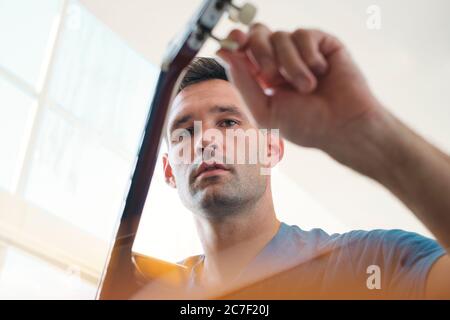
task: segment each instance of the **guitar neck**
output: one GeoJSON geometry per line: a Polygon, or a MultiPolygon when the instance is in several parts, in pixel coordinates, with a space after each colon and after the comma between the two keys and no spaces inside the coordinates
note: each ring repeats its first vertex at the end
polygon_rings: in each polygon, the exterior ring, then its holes
{"type": "Polygon", "coordinates": [[[161,71],[158,78],[154,97],[148,115],[134,171],[118,227],[102,279],[97,295],[98,299],[120,299],[130,297],[138,287],[134,274],[134,267],[132,261],[132,248],[138,228],[139,223],[146,200],[157,160],[161,137],[167,112],[171,99],[173,89],[181,72],[180,68],[170,68],[170,71],[161,71]]]}
{"type": "MultiPolygon", "coordinates": [[[[153,100],[150,108],[133,175],[113,244],[110,250],[97,295],[98,299],[119,299],[128,298],[139,289],[139,280],[135,275],[135,270],[132,260],[132,249],[141,216],[146,200],[157,160],[160,142],[167,112],[173,95],[173,91],[182,72],[197,54],[225,12],[232,8],[231,0],[205,0],[183,31],[169,46],[162,65],[162,70],[159,76],[153,100]]],[[[237,18],[249,24],[249,19],[255,11],[248,6],[244,6],[237,18]]]]}

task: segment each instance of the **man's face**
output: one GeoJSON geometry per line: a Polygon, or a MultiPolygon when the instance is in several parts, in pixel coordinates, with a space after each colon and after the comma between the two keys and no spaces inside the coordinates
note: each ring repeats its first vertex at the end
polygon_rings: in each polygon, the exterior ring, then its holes
{"type": "Polygon", "coordinates": [[[251,156],[261,152],[260,142],[264,142],[256,125],[236,88],[229,82],[221,80],[207,80],[187,87],[176,96],[168,120],[168,153],[164,157],[164,168],[166,181],[178,190],[181,199],[185,206],[194,212],[213,217],[222,217],[234,212],[245,211],[246,206],[250,205],[258,200],[265,192],[269,176],[261,174],[262,163],[251,156]],[[248,133],[248,138],[239,140],[239,133],[248,133]]]}

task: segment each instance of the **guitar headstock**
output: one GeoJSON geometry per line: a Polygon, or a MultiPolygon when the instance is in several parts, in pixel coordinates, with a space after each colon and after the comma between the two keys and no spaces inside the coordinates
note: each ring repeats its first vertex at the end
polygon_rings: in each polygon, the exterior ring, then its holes
{"type": "Polygon", "coordinates": [[[221,40],[215,37],[212,33],[215,26],[217,25],[224,14],[228,13],[230,20],[248,25],[251,24],[256,14],[256,7],[248,3],[240,7],[233,4],[231,0],[205,0],[181,33],[170,42],[162,63],[161,69],[166,72],[172,67],[182,69],[188,65],[191,60],[195,57],[209,37],[219,41],[220,45],[226,49],[233,50],[237,48],[237,44],[227,39],[221,40]]]}

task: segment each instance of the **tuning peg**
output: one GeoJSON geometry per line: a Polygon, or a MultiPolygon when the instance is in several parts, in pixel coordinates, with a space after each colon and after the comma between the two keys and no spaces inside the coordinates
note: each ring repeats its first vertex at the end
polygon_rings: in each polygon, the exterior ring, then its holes
{"type": "Polygon", "coordinates": [[[235,22],[239,22],[245,25],[250,25],[255,17],[257,12],[257,8],[253,5],[249,3],[245,3],[242,7],[235,6],[237,5],[232,4],[229,13],[229,19],[235,22]]]}

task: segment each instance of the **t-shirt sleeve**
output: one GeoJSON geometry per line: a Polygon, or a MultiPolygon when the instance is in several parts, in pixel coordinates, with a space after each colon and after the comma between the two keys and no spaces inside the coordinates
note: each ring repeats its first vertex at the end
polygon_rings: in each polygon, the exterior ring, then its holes
{"type": "Polygon", "coordinates": [[[425,292],[427,277],[432,265],[442,256],[447,252],[434,240],[415,233],[396,229],[394,230],[376,230],[362,233],[358,232],[353,233],[351,241],[358,241],[361,250],[358,262],[360,268],[366,268],[370,263],[380,265],[383,289],[391,298],[421,299],[425,298],[425,292]]]}

